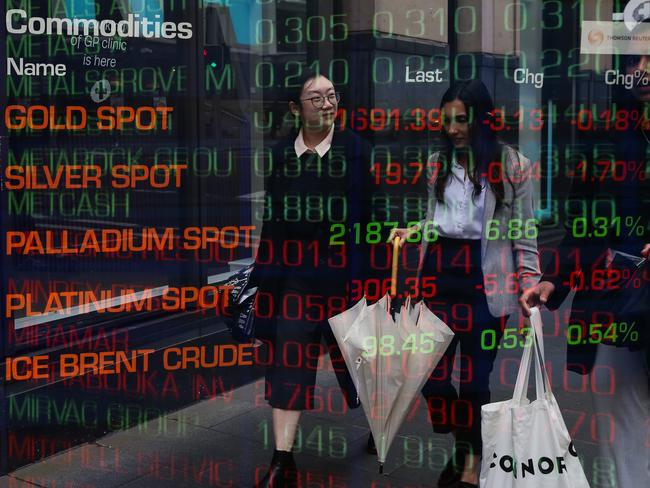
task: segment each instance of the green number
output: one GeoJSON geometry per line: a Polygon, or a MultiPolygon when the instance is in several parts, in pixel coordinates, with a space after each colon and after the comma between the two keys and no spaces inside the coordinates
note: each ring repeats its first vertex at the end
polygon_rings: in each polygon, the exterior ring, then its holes
{"type": "Polygon", "coordinates": [[[513,73],[515,69],[519,67],[524,68],[527,66],[526,52],[510,51],[505,53],[504,57],[503,66],[503,75],[505,79],[509,80],[513,78],[513,73]],[[510,68],[510,59],[512,58],[514,62],[514,67],[510,68]]]}
{"type": "Polygon", "coordinates": [[[572,223],[572,233],[573,237],[580,238],[584,238],[587,234],[587,219],[582,217],[580,218],[575,218],[572,223]]]}
{"type": "Polygon", "coordinates": [[[614,322],[610,324],[608,328],[605,332],[603,337],[608,340],[612,342],[616,342],[618,334],[616,330],[617,326],[617,322],[614,322]]]}
{"type": "Polygon", "coordinates": [[[377,355],[377,338],[374,336],[368,336],[363,339],[362,344],[363,351],[362,352],[362,357],[367,358],[371,358],[377,355]]]}
{"type": "Polygon", "coordinates": [[[543,2],[543,8],[555,6],[555,10],[548,11],[542,14],[542,29],[546,29],[551,30],[561,29],[563,25],[562,6],[562,2],[559,0],[549,0],[543,2]],[[552,19],[556,19],[555,25],[546,24],[545,18],[552,19]]]}
{"type": "Polygon", "coordinates": [[[521,239],[522,235],[522,223],[521,219],[511,219],[508,224],[509,229],[508,232],[508,238],[511,240],[516,240],[521,239]]]}
{"type": "Polygon", "coordinates": [[[504,13],[504,27],[506,32],[519,32],[527,28],[528,17],[527,6],[525,3],[521,3],[511,3],[506,5],[504,13]],[[519,19],[517,19],[517,14],[512,12],[519,8],[519,19]],[[515,21],[512,20],[514,17],[515,21]]]}
{"type": "Polygon", "coordinates": [[[295,32],[296,34],[294,39],[290,39],[287,33],[284,37],[284,42],[288,44],[295,44],[299,43],[303,41],[302,27],[302,18],[298,17],[289,17],[285,19],[284,25],[288,28],[289,33],[295,32]],[[294,27],[289,26],[290,22],[294,24],[294,27]]]}
{"type": "Polygon", "coordinates": [[[373,61],[372,74],[373,84],[389,84],[393,82],[393,62],[391,57],[377,56],[373,61]],[[378,73],[383,73],[382,80],[379,80],[378,73]],[[385,64],[381,66],[380,62],[385,64]]]}
{"type": "Polygon", "coordinates": [[[413,243],[417,243],[421,242],[422,238],[422,234],[418,224],[419,224],[419,221],[411,221],[413,222],[408,222],[406,227],[410,228],[415,226],[418,225],[418,230],[410,235],[407,239],[407,242],[413,243]]]}
{"type": "Polygon", "coordinates": [[[302,220],[302,216],[301,199],[299,195],[285,195],[283,203],[284,203],[284,220],[288,222],[298,222],[302,220]]]}
{"type": "Polygon", "coordinates": [[[394,345],[395,340],[392,335],[384,335],[380,337],[379,354],[383,356],[392,356],[395,352],[395,343],[394,345]]]}
{"type": "Polygon", "coordinates": [[[346,227],[342,224],[330,224],[330,232],[333,233],[330,238],[329,245],[343,245],[346,243],[342,240],[336,240],[344,236],[346,231],[346,227]]]}
{"type": "Polygon", "coordinates": [[[487,221],[486,238],[489,240],[496,240],[500,238],[499,221],[495,219],[491,219],[487,221]]]}
{"type": "Polygon", "coordinates": [[[292,178],[300,177],[302,168],[300,161],[297,157],[294,148],[285,148],[285,156],[284,158],[285,162],[284,169],[283,173],[285,177],[292,178]]]}
{"type": "Polygon", "coordinates": [[[307,18],[307,42],[321,42],[325,41],[326,37],[326,22],[324,16],[312,16],[307,18]],[[312,22],[318,22],[320,34],[317,38],[312,36],[312,22]]]}
{"type": "Polygon", "coordinates": [[[422,195],[412,194],[404,195],[403,202],[403,220],[418,222],[423,218],[426,212],[425,200],[422,195]]]}
{"type": "Polygon", "coordinates": [[[428,354],[433,352],[435,344],[433,338],[433,333],[430,332],[426,333],[422,333],[420,336],[420,352],[424,354],[428,354]],[[431,346],[426,348],[425,345],[431,346]]]}
{"type": "Polygon", "coordinates": [[[481,348],[484,350],[493,350],[496,346],[496,331],[492,329],[485,329],[481,335],[481,348]]]}
{"type": "Polygon", "coordinates": [[[310,433],[306,438],[305,447],[317,451],[320,456],[323,450],[323,434],[321,425],[317,425],[310,433]]]}
{"type": "MultiPolygon", "coordinates": [[[[335,42],[340,41],[345,41],[348,37],[348,27],[345,21],[346,14],[335,14],[330,16],[330,28],[331,30],[330,39],[335,42]],[[335,36],[334,31],[337,26],[340,26],[342,33],[340,37],[335,36]],[[336,20],[340,17],[339,21],[336,20]]],[[[336,85],[338,84],[330,76],[330,80],[336,85]]]]}
{"type": "Polygon", "coordinates": [[[295,74],[290,75],[285,78],[284,85],[285,88],[300,88],[300,83],[299,79],[302,74],[303,68],[304,63],[297,61],[286,61],[284,68],[285,72],[289,71],[289,66],[296,66],[297,70],[295,74]]]}
{"type": "Polygon", "coordinates": [[[605,217],[595,217],[594,220],[594,237],[604,237],[607,233],[609,225],[609,220],[605,217]]]}
{"type": "Polygon", "coordinates": [[[407,27],[406,32],[405,30],[407,36],[420,37],[424,36],[425,32],[425,25],[424,21],[425,17],[424,11],[420,9],[414,9],[406,11],[406,17],[409,21],[411,18],[411,14],[416,14],[416,19],[412,22],[418,26],[419,28],[417,33],[411,33],[410,27],[407,27]]]}
{"type": "Polygon", "coordinates": [[[425,242],[436,242],[439,236],[435,223],[432,221],[426,221],[424,225],[423,237],[425,242]]]}
{"type": "MultiPolygon", "coordinates": [[[[304,165],[304,169],[306,173],[308,172],[315,173],[318,178],[322,177],[323,170],[322,166],[322,161],[320,157],[314,157],[316,158],[311,158],[307,160],[306,164],[304,165]]],[[[291,150],[294,148],[290,148],[291,150]]],[[[295,151],[294,154],[295,157],[295,151]]]]}
{"type": "Polygon", "coordinates": [[[457,34],[461,35],[474,33],[476,31],[477,23],[476,8],[472,5],[464,5],[466,6],[461,6],[456,9],[454,17],[454,29],[457,34]],[[467,9],[472,13],[468,16],[462,15],[463,19],[472,19],[470,23],[471,27],[469,30],[461,31],[459,27],[459,20],[461,11],[467,9]]]}
{"type": "Polygon", "coordinates": [[[404,351],[409,351],[412,353],[417,353],[416,334],[409,334],[406,340],[403,344],[402,349],[404,351]]]}
{"type": "Polygon", "coordinates": [[[345,177],[347,167],[345,153],[343,149],[338,149],[333,147],[328,151],[327,168],[328,176],[335,178],[345,177]]]}
{"type": "Polygon", "coordinates": [[[328,219],[333,222],[342,222],[346,221],[348,217],[347,206],[347,199],[345,195],[328,195],[327,200],[327,211],[328,219]],[[333,207],[335,200],[340,200],[341,215],[339,216],[334,215],[333,207]]]}
{"type": "Polygon", "coordinates": [[[292,449],[293,452],[298,452],[296,453],[302,452],[303,443],[303,439],[302,426],[298,425],[296,430],[294,442],[292,449]]]}
{"type": "Polygon", "coordinates": [[[337,59],[339,58],[330,60],[328,72],[329,78],[335,86],[347,85],[348,83],[349,72],[348,63],[346,59],[337,59]],[[340,79],[337,80],[336,73],[340,73],[342,74],[340,79]],[[342,68],[336,68],[337,63],[342,63],[342,68]]]}
{"type": "Polygon", "coordinates": [[[272,215],[272,201],[270,195],[265,195],[262,210],[262,216],[259,215],[259,207],[256,208],[255,217],[263,221],[263,222],[267,222],[271,220],[273,216],[272,215]]]}
{"type": "Polygon", "coordinates": [[[329,447],[328,451],[330,457],[337,459],[341,459],[347,457],[347,441],[345,437],[344,432],[342,427],[330,427],[329,432],[329,447]]]}
{"type": "Polygon", "coordinates": [[[273,167],[273,161],[272,152],[270,148],[261,148],[263,149],[256,148],[253,155],[253,158],[255,175],[266,178],[272,173],[273,167]],[[261,166],[260,163],[260,158],[261,160],[261,166]]]}
{"type": "Polygon", "coordinates": [[[544,79],[558,78],[562,77],[559,70],[554,74],[547,73],[546,69],[556,68],[560,68],[562,61],[562,54],[561,50],[557,49],[546,49],[542,51],[542,72],[544,75],[544,79]],[[547,53],[555,56],[555,62],[551,63],[545,63],[547,53]]]}
{"type": "Polygon", "coordinates": [[[573,324],[568,326],[567,331],[567,343],[570,345],[574,345],[581,344],[582,340],[582,326],[578,324],[573,324]]]}
{"type": "Polygon", "coordinates": [[[264,447],[267,448],[269,444],[269,430],[268,421],[265,419],[258,424],[258,430],[262,431],[264,447]]]}
{"type": "Polygon", "coordinates": [[[366,236],[365,241],[369,244],[378,244],[381,240],[381,233],[382,225],[376,222],[372,222],[367,224],[366,229],[366,236]]]}
{"type": "Polygon", "coordinates": [[[322,222],[324,217],[323,196],[320,194],[308,194],[305,199],[306,209],[305,215],[306,221],[311,223],[318,222],[322,222]]]}
{"type": "Polygon", "coordinates": [[[424,460],[424,455],[423,442],[421,438],[409,435],[409,436],[404,437],[403,446],[404,458],[403,458],[405,465],[411,468],[421,468],[424,460]]]}
{"type": "Polygon", "coordinates": [[[518,342],[517,337],[517,330],[511,328],[504,330],[504,336],[503,347],[506,349],[511,349],[517,346],[518,342]]]}
{"type": "Polygon", "coordinates": [[[256,22],[256,43],[263,45],[268,45],[272,44],[275,40],[275,33],[274,24],[272,19],[261,19],[256,22]]]}
{"type": "Polygon", "coordinates": [[[389,38],[393,36],[394,26],[394,22],[392,12],[388,11],[379,11],[374,14],[373,19],[373,36],[376,38],[381,38],[385,37],[389,38]],[[379,28],[379,24],[383,24],[382,18],[386,19],[384,23],[387,23],[387,33],[383,33],[379,28]]]}
{"type": "Polygon", "coordinates": [[[477,70],[476,59],[474,53],[460,53],[455,56],[454,62],[454,75],[458,81],[469,81],[475,79],[477,75],[477,70]],[[468,76],[463,78],[459,73],[459,62],[464,56],[468,56],[471,61],[471,69],[468,76]]]}
{"type": "Polygon", "coordinates": [[[271,62],[264,61],[257,64],[255,70],[255,82],[257,87],[264,88],[269,88],[274,86],[274,68],[271,62]],[[264,79],[268,80],[267,83],[263,83],[264,79]],[[262,68],[266,68],[266,70],[260,69],[262,68]]]}
{"type": "Polygon", "coordinates": [[[615,487],[617,485],[616,480],[616,467],[613,461],[607,457],[596,457],[593,462],[593,484],[596,486],[615,487]]]}
{"type": "Polygon", "coordinates": [[[526,239],[536,239],[538,235],[538,226],[537,228],[538,220],[536,219],[527,219],[525,224],[524,235],[526,239]]]}
{"type": "Polygon", "coordinates": [[[381,195],[373,195],[371,199],[372,216],[372,220],[377,221],[385,221],[390,220],[390,209],[392,208],[390,198],[390,196],[386,194],[381,195]]]}

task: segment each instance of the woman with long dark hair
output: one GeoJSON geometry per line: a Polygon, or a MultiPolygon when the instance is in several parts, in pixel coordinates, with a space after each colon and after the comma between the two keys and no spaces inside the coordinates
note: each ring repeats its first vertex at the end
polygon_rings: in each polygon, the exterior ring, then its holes
{"type": "Polygon", "coordinates": [[[257,314],[271,318],[257,322],[256,334],[266,345],[268,351],[265,391],[266,398],[272,408],[275,449],[269,472],[256,486],[277,488],[297,485],[296,466],[291,452],[301,411],[313,409],[317,394],[314,389],[319,359],[324,350],[320,340],[324,338],[344,399],[350,409],[360,406],[355,389],[327,320],[349,307],[348,293],[351,280],[362,279],[368,254],[344,235],[332,239],[332,224],[346,230],[354,223],[367,221],[369,189],[366,183],[371,159],[369,146],[350,131],[336,129],[335,122],[340,96],[329,79],[312,71],[304,75],[293,92],[288,94],[290,113],[295,117],[297,129],[275,146],[272,152],[272,172],[265,185],[267,205],[259,250],[251,282],[258,284],[258,308],[262,296],[271,297],[269,310],[257,314]]]}
{"type": "Polygon", "coordinates": [[[438,486],[477,487],[481,453],[480,407],[490,401],[489,380],[504,325],[509,315],[518,309],[517,296],[520,291],[535,283],[540,274],[536,241],[536,222],[533,214],[532,185],[528,178],[531,162],[513,148],[498,141],[493,129],[496,115],[490,95],[481,80],[453,84],[445,93],[440,103],[446,148],[431,155],[428,162],[428,205],[426,218],[415,227],[395,230],[393,234],[401,237],[401,243],[418,233],[422,235],[419,275],[423,277],[435,276],[437,290],[430,307],[456,332],[454,339],[423,389],[435,432],[453,432],[456,439],[454,452],[438,481],[438,486]],[[455,368],[461,372],[458,391],[452,384],[452,372],[455,368]],[[460,358],[456,358],[456,347],[460,345],[460,358]],[[454,367],[456,359],[461,367],[454,367]]]}

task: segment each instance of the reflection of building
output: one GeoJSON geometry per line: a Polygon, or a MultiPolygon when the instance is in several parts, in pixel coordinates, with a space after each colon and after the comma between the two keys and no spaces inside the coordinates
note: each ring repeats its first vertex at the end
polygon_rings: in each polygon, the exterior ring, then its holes
{"type": "MultiPolygon", "coordinates": [[[[579,54],[580,20],[610,20],[614,2],[565,2],[438,0],[341,0],[330,2],[289,0],[270,2],[239,0],[121,2],[113,17],[121,20],[128,6],[147,5],[153,15],[162,8],[165,18],[193,22],[195,36],[187,43],[129,40],[127,53],[117,55],[119,69],[83,71],[80,60],[63,38],[27,36],[7,39],[7,51],[19,56],[66,61],[72,73],[67,79],[8,79],[2,95],[15,102],[95,107],[87,95],[96,80],[109,79],[113,92],[106,105],[166,105],[176,107],[172,132],[147,136],[134,131],[119,133],[12,135],[4,161],[34,165],[93,162],[110,167],[114,163],[174,162],[188,165],[188,177],[181,188],[159,191],[143,187],[117,193],[105,212],[95,191],[67,191],[53,196],[2,195],[3,212],[13,202],[10,224],[43,229],[54,226],[75,228],[126,226],[130,228],[243,225],[260,225],[262,181],[268,173],[267,150],[285,128],[286,91],[307,67],[318,67],[332,79],[341,93],[346,123],[375,144],[375,163],[423,161],[439,140],[435,110],[450,81],[480,77],[494,93],[496,105],[505,111],[509,129],[500,134],[545,168],[551,159],[555,205],[545,199],[549,181],[542,170],[538,186],[543,206],[549,204],[552,224],[561,221],[566,160],[580,158],[580,133],[567,122],[582,106],[601,114],[610,102],[610,89],[601,81],[612,59],[579,54]],[[531,111],[550,107],[558,114],[540,131],[530,130],[531,111]],[[439,71],[442,81],[407,84],[406,67],[411,71],[439,71]],[[51,197],[57,211],[28,212],[31,201],[48,202],[51,197]],[[541,72],[544,77],[541,89],[528,81],[541,72]],[[515,83],[515,69],[523,69],[523,84],[515,83]],[[417,119],[425,113],[425,129],[417,119]]],[[[49,289],[91,289],[119,284],[139,288],[187,283],[200,286],[213,276],[230,270],[232,262],[251,257],[252,249],[242,247],[217,254],[168,254],[150,259],[97,259],[78,260],[50,257],[9,260],[4,256],[2,269],[15,271],[13,286],[44,296],[49,289]]],[[[189,340],[220,329],[214,316],[201,321],[183,314],[171,317],[143,312],[111,316],[96,314],[60,320],[5,336],[5,354],[26,354],[51,347],[62,352],[86,342],[99,344],[103,333],[115,338],[118,348],[128,335],[129,347],[146,345],[159,340],[189,340]]],[[[377,189],[384,220],[415,221],[422,215],[422,188],[383,187],[377,189]]],[[[57,2],[58,8],[83,16],[93,16],[85,1],[57,2]]],[[[102,429],[81,428],[74,432],[75,441],[100,435],[102,429]]],[[[31,430],[48,429],[48,421],[44,416],[29,424],[31,430]]],[[[110,391],[95,391],[98,405],[112,396],[110,391]]],[[[21,391],[26,385],[7,385],[9,393],[21,391]]],[[[102,13],[114,2],[101,0],[102,13]]],[[[29,460],[13,459],[10,467],[29,460]]],[[[80,387],[74,394],[81,396],[88,392],[80,387]]]]}

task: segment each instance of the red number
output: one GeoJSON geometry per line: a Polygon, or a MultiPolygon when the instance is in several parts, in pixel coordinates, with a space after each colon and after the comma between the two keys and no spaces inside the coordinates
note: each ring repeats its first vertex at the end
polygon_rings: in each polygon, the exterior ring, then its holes
{"type": "Polygon", "coordinates": [[[301,320],[303,315],[302,304],[301,296],[296,293],[287,293],[283,298],[283,305],[282,316],[288,320],[301,320]],[[287,306],[289,299],[294,299],[297,304],[297,311],[295,316],[290,317],[287,312],[288,306],[287,306]]]}
{"type": "Polygon", "coordinates": [[[302,264],[302,257],[303,253],[302,248],[302,242],[298,240],[287,240],[283,242],[282,256],[283,262],[286,266],[298,266],[302,264]],[[294,254],[289,252],[289,245],[295,245],[297,250],[294,254]],[[290,262],[289,258],[291,255],[295,256],[297,255],[298,259],[294,262],[290,262]]]}
{"type": "Polygon", "coordinates": [[[472,309],[470,305],[462,303],[457,303],[452,306],[452,317],[454,326],[456,331],[461,332],[471,332],[473,319],[472,314],[472,309]],[[465,328],[461,328],[458,326],[459,322],[465,322],[466,326],[465,328]],[[462,310],[466,312],[462,314],[458,313],[462,310]]]}
{"type": "MultiPolygon", "coordinates": [[[[453,371],[458,371],[459,375],[457,378],[460,383],[471,383],[473,379],[473,366],[472,357],[468,355],[462,354],[457,354],[453,366],[453,371]]],[[[452,374],[452,379],[455,379],[453,373],[452,374]]]]}
{"type": "Polygon", "coordinates": [[[381,131],[385,129],[386,125],[386,115],[384,110],[380,108],[373,108],[370,112],[370,129],[374,131],[381,131]]]}
{"type": "Polygon", "coordinates": [[[428,123],[427,128],[431,131],[439,131],[442,129],[442,125],[441,114],[440,109],[436,108],[430,109],[427,115],[428,123]]]}
{"type": "Polygon", "coordinates": [[[325,315],[325,310],[322,301],[323,297],[318,295],[306,295],[305,299],[306,317],[307,321],[319,322],[323,320],[325,315]],[[315,316],[310,310],[315,311],[315,316]]]}
{"type": "Polygon", "coordinates": [[[286,341],[283,346],[283,363],[282,363],[285,367],[292,368],[302,368],[302,346],[299,342],[293,341],[286,341]],[[297,352],[296,357],[297,357],[296,364],[290,364],[288,360],[288,355],[287,351],[289,347],[293,347],[297,352]]]}
{"type": "Polygon", "coordinates": [[[461,427],[468,428],[472,425],[473,421],[473,416],[474,414],[472,409],[471,404],[468,400],[458,399],[454,399],[451,404],[451,424],[456,427],[461,427]],[[466,424],[460,424],[457,420],[458,415],[456,410],[459,405],[466,409],[467,415],[466,414],[467,419],[466,424]]]}
{"type": "Polygon", "coordinates": [[[313,409],[312,411],[317,412],[315,413],[323,412],[324,408],[322,394],[322,387],[317,385],[308,385],[306,392],[306,399],[307,403],[312,405],[313,409]]]}
{"type": "Polygon", "coordinates": [[[429,413],[430,418],[433,425],[439,425],[443,426],[447,424],[447,399],[442,397],[427,397],[427,405],[429,413]],[[438,407],[434,406],[436,404],[440,405],[438,407]]]}
{"type": "Polygon", "coordinates": [[[337,388],[329,388],[327,396],[327,409],[329,413],[336,414],[345,414],[347,410],[347,404],[343,396],[339,394],[340,390],[337,388]],[[333,397],[336,397],[340,405],[340,411],[334,410],[334,404],[333,397]]]}
{"type": "Polygon", "coordinates": [[[256,296],[255,309],[255,318],[269,319],[273,316],[274,312],[273,308],[273,297],[271,293],[265,292],[258,292],[256,296]]]}

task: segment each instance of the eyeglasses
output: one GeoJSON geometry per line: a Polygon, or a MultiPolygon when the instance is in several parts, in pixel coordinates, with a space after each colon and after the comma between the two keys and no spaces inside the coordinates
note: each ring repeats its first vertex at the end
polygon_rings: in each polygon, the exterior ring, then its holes
{"type": "Polygon", "coordinates": [[[325,97],[319,96],[306,99],[300,99],[303,101],[310,100],[313,106],[318,109],[322,108],[324,104],[325,98],[333,105],[340,101],[340,93],[336,92],[325,97]]]}

